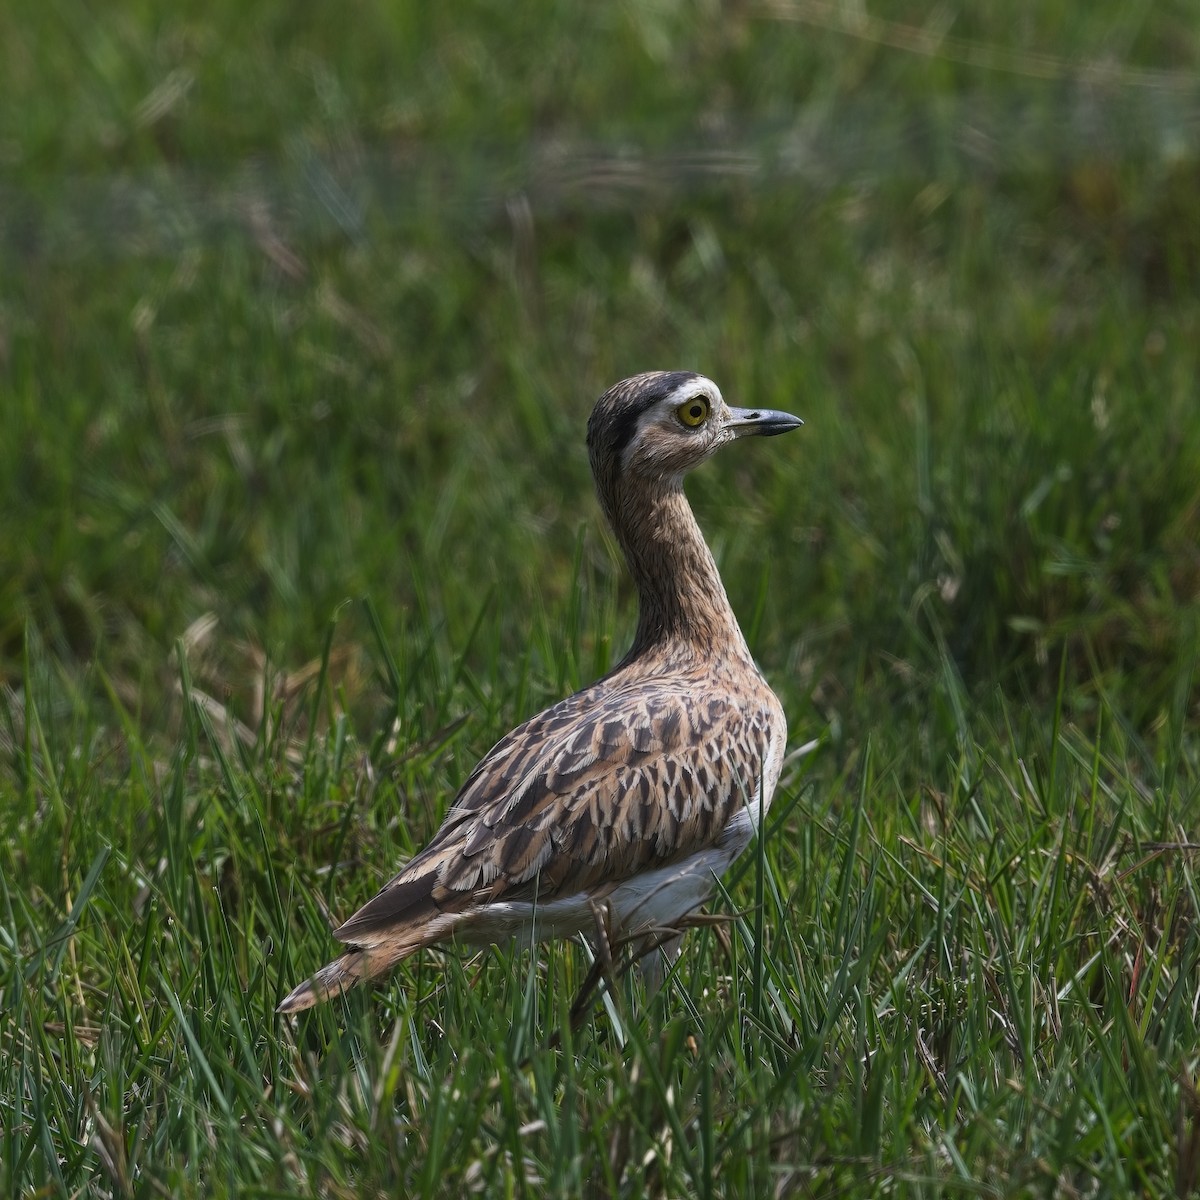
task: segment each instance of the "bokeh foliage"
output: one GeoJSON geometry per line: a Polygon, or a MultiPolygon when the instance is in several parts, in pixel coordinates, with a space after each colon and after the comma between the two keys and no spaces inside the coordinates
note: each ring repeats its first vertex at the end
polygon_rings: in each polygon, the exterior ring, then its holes
{"type": "Polygon", "coordinates": [[[1200,38],[1190,4],[1032,4],[621,4],[85,5],[18,2],[0,12],[0,793],[0,1181],[18,1189],[320,1194],[537,1188],[644,1193],[950,1194],[1182,1194],[1195,1184],[1196,646],[1200,613],[1200,38]],[[613,380],[654,366],[705,371],[731,400],[793,409],[808,425],[786,441],[737,447],[688,485],[759,659],[786,703],[795,741],[823,745],[787,773],[772,838],[724,907],[751,912],[729,936],[698,935],[664,1007],[597,1015],[567,1052],[539,1051],[587,966],[577,950],[420,960],[389,985],[292,1028],[269,1015],[281,991],[328,954],[323,905],[343,915],[428,835],[477,756],[518,718],[605,670],[629,638],[634,601],[592,499],[581,432],[592,400],[613,380]]]}

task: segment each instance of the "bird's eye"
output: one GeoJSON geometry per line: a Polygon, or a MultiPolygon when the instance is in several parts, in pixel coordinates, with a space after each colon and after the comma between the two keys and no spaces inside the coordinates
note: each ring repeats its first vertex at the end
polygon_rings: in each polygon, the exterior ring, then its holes
{"type": "Polygon", "coordinates": [[[696,428],[700,426],[708,419],[711,410],[709,400],[703,396],[696,396],[679,406],[676,410],[676,414],[683,424],[691,428],[696,428]]]}

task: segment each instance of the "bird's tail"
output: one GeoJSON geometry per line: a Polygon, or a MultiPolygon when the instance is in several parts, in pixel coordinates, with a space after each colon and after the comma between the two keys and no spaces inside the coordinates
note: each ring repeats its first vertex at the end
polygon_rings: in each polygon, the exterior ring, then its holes
{"type": "Polygon", "coordinates": [[[288,994],[278,1006],[276,1012],[287,1013],[302,1011],[337,995],[362,981],[372,978],[386,970],[406,954],[393,946],[355,947],[323,968],[288,994]]]}

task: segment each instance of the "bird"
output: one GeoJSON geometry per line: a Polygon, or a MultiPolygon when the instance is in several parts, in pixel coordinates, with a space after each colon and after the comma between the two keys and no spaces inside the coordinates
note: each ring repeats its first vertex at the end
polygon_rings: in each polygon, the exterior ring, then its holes
{"type": "Polygon", "coordinates": [[[467,777],[434,837],[381,890],[333,933],[345,952],[285,996],[277,1011],[297,1013],[380,974],[424,947],[456,940],[483,945],[516,939],[525,943],[588,935],[603,912],[606,932],[633,947],[651,987],[678,949],[680,925],[712,896],[717,880],[762,827],[780,775],[787,734],[785,711],[751,656],[718,571],[683,489],[684,475],[736,440],[787,433],[804,423],[787,411],[730,407],[713,381],[689,370],[637,374],[612,386],[596,401],[587,425],[587,446],[598,499],[637,588],[639,618],[630,650],[606,676],[526,720],[497,742],[467,777]]]}

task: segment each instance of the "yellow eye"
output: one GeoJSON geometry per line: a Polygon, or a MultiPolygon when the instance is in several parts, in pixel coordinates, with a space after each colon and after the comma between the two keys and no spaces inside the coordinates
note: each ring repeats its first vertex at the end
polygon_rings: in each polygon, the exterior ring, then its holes
{"type": "Polygon", "coordinates": [[[676,409],[676,414],[683,424],[691,428],[696,428],[702,425],[708,418],[710,414],[710,403],[707,397],[700,395],[690,399],[676,409]]]}

